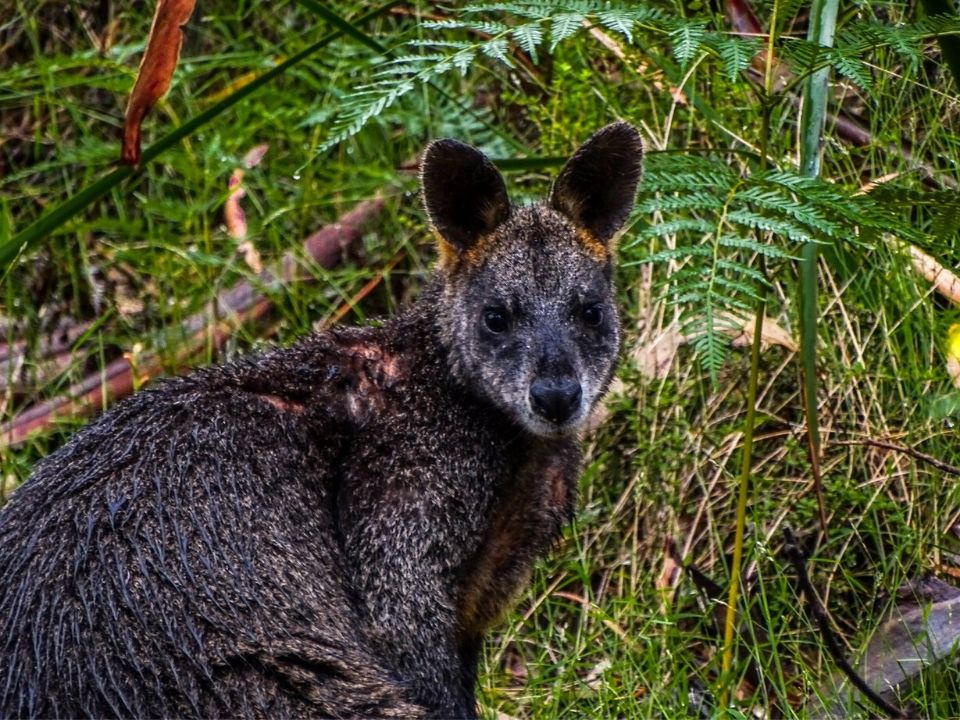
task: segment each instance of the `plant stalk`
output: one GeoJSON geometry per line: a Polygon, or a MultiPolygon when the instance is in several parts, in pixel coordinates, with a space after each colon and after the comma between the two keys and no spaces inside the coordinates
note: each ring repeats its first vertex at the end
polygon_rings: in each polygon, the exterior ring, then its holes
{"type": "Polygon", "coordinates": [[[720,699],[721,714],[727,714],[731,679],[730,674],[732,666],[736,620],[736,610],[739,596],[740,578],[743,554],[747,497],[751,470],[752,447],[755,427],[761,341],[763,321],[767,304],[763,301],[758,304],[755,321],[753,340],[751,346],[751,361],[748,386],[747,413],[744,430],[743,446],[736,514],[736,524],[733,555],[730,573],[730,584],[725,619],[722,664],[721,670],[722,688],[720,699]]]}
{"type": "MultiPolygon", "coordinates": [[[[801,323],[801,350],[803,365],[803,379],[804,401],[808,432],[808,445],[822,535],[826,535],[827,524],[820,466],[820,451],[821,447],[817,403],[816,351],[818,303],[817,296],[817,243],[805,243],[801,251],[800,277],[801,323]]],[[[828,90],[829,65],[816,71],[808,77],[801,106],[800,140],[800,175],[813,178],[820,176],[820,169],[828,90]]],[[[808,40],[827,47],[832,46],[836,28],[838,0],[812,0],[808,40]]]]}

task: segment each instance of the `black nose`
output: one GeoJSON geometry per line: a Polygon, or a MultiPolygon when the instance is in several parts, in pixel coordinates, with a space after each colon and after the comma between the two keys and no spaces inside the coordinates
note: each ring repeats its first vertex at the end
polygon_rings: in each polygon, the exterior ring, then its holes
{"type": "Polygon", "coordinates": [[[530,401],[535,412],[545,419],[556,424],[562,424],[572,416],[579,407],[582,396],[582,390],[578,381],[574,379],[537,379],[530,387],[530,401]]]}

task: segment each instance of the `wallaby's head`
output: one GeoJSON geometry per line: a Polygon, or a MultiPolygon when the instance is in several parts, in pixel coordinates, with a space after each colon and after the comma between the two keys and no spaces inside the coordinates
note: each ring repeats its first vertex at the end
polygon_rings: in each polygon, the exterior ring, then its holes
{"type": "Polygon", "coordinates": [[[422,163],[423,194],[428,216],[440,239],[439,271],[444,288],[439,320],[449,350],[453,372],[477,394],[489,400],[534,434],[554,436],[575,431],[582,425],[610,381],[619,351],[620,331],[613,284],[613,241],[633,207],[642,164],[642,142],[635,127],[617,122],[598,131],[567,161],[546,201],[523,207],[511,206],[502,176],[489,159],[474,147],[449,139],[436,141],[427,148],[422,163]]]}

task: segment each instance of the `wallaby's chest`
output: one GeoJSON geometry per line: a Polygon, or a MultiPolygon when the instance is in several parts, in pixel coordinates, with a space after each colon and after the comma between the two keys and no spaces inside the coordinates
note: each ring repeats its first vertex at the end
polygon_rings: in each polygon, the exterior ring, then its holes
{"type": "Polygon", "coordinates": [[[515,464],[510,474],[498,488],[483,539],[465,575],[458,602],[459,638],[461,643],[469,643],[502,615],[526,585],[534,562],[548,551],[550,547],[560,536],[563,524],[570,520],[575,509],[577,480],[580,462],[579,451],[567,442],[540,443],[528,449],[524,458],[515,464]]]}

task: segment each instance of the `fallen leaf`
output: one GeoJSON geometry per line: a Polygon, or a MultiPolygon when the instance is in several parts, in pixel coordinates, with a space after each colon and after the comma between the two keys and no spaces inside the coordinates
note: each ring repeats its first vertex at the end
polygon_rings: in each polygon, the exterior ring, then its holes
{"type": "Polygon", "coordinates": [[[246,238],[247,232],[247,225],[245,213],[239,201],[245,196],[245,191],[242,186],[244,171],[238,168],[233,171],[228,182],[229,193],[224,204],[224,218],[228,233],[234,239],[242,240],[246,238]]]}
{"type": "Polygon", "coordinates": [[[259,165],[269,148],[269,144],[263,143],[252,148],[243,157],[242,163],[245,168],[250,169],[259,165]]]}
{"type": "MultiPolygon", "coordinates": [[[[244,168],[248,169],[258,166],[269,148],[269,144],[261,144],[254,147],[243,156],[241,168],[236,168],[232,173],[228,182],[229,193],[224,205],[224,217],[227,230],[231,237],[238,240],[245,240],[248,229],[245,214],[240,203],[245,196],[245,190],[242,185],[245,172],[244,168]]],[[[251,244],[245,243],[239,247],[238,251],[244,253],[247,264],[258,273],[262,267],[259,261],[259,256],[251,244]]]]}
{"type": "MultiPolygon", "coordinates": [[[[960,590],[941,581],[929,579],[924,582],[910,586],[911,594],[920,602],[908,602],[898,607],[897,616],[883,624],[874,634],[855,669],[864,682],[885,700],[892,703],[925,668],[955,655],[960,641],[960,590]]],[[[843,718],[854,704],[854,691],[843,676],[836,675],[828,685],[808,700],[806,716],[813,718],[843,718]]]]}
{"type": "Polygon", "coordinates": [[[635,348],[631,355],[639,372],[650,379],[660,379],[667,376],[680,346],[690,339],[682,333],[677,325],[671,325],[650,341],[635,348]]]}
{"type": "MultiPolygon", "coordinates": [[[[637,347],[632,351],[631,356],[639,372],[650,379],[661,379],[668,375],[679,348],[696,337],[696,333],[685,334],[675,325],[671,325],[650,341],[637,347]]],[[[752,344],[755,321],[755,315],[740,317],[728,313],[718,316],[717,330],[733,338],[731,344],[735,347],[748,347],[752,344]]],[[[761,341],[764,349],[772,345],[780,346],[792,352],[796,352],[798,347],[792,336],[771,317],[765,317],[761,329],[761,341]]]]}
{"type": "Polygon", "coordinates": [[[593,690],[597,690],[600,686],[603,674],[612,667],[610,659],[604,658],[597,663],[583,678],[584,683],[593,690]]]}
{"type": "MultiPolygon", "coordinates": [[[[752,345],[756,320],[755,316],[751,315],[741,319],[735,316],[728,314],[723,317],[731,322],[731,326],[722,328],[723,332],[733,335],[732,346],[737,347],[748,347],[752,345]]],[[[769,316],[765,316],[761,326],[761,340],[762,346],[777,345],[783,347],[792,352],[796,352],[798,347],[792,336],[769,316]]]]}
{"type": "Polygon", "coordinates": [[[672,539],[668,538],[665,542],[662,569],[655,582],[655,586],[661,596],[661,609],[665,615],[669,610],[669,603],[682,571],[682,565],[678,558],[677,551],[672,539]]]}
{"type": "Polygon", "coordinates": [[[129,99],[126,111],[121,154],[122,162],[134,166],[140,163],[141,152],[141,124],[152,107],[168,89],[178,61],[183,37],[181,27],[186,24],[194,10],[195,0],[158,0],[145,52],[138,71],[138,75],[129,99]]]}
{"type": "Polygon", "coordinates": [[[237,252],[243,255],[245,263],[254,273],[259,274],[263,271],[261,256],[251,241],[246,241],[238,245],[237,252]]]}

